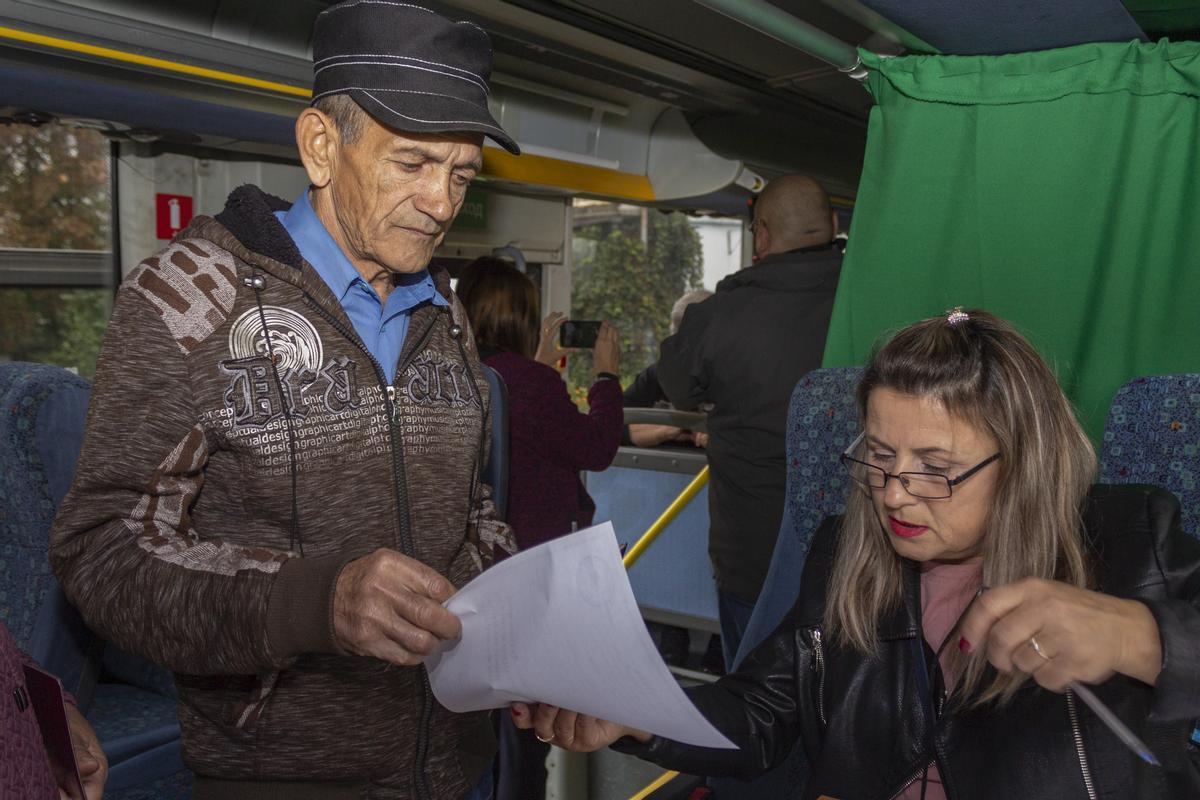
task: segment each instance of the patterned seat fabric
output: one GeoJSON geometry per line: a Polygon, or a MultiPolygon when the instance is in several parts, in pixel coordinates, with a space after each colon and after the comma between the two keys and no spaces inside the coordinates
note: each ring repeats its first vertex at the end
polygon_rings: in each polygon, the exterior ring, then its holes
{"type": "Polygon", "coordinates": [[[1133,483],[1157,485],[1174,492],[1181,504],[1181,516],[1184,529],[1193,535],[1200,536],[1200,389],[1200,374],[1177,374],[1135,378],[1122,386],[1115,394],[1108,417],[1101,450],[1100,482],[1122,484],[1133,483]]]}
{"type": "MultiPolygon", "coordinates": [[[[1137,377],[1124,384],[1114,395],[1105,428],[1100,457],[1100,482],[1119,484],[1131,483],[1156,485],[1172,491],[1180,501],[1182,529],[1200,538],[1200,491],[1197,486],[1197,478],[1200,473],[1200,373],[1137,377]]],[[[1200,719],[1191,740],[1200,746],[1200,719]]]]}
{"type": "MultiPolygon", "coordinates": [[[[48,534],[61,496],[55,496],[39,440],[39,416],[55,395],[71,396],[85,409],[89,389],[87,382],[62,368],[13,361],[0,367],[0,499],[0,604],[0,618],[8,627],[19,646],[41,661],[43,655],[32,645],[41,611],[56,584],[47,559],[48,534]]],[[[72,465],[79,451],[77,441],[70,459],[72,465]]],[[[76,428],[82,432],[81,418],[76,428]]]]}
{"type": "MultiPolygon", "coordinates": [[[[77,691],[91,636],[73,608],[66,601],[52,573],[47,554],[49,535],[57,508],[70,485],[83,437],[85,415],[90,392],[88,382],[64,369],[44,364],[12,362],[0,364],[0,619],[9,627],[18,645],[62,679],[69,690],[77,691]]],[[[127,683],[98,683],[88,715],[110,760],[109,789],[149,790],[150,785],[161,787],[163,797],[187,797],[191,780],[179,754],[179,730],[172,678],[165,670],[110,647],[104,660],[107,673],[127,683]]],[[[86,708],[89,691],[80,693],[81,708],[86,708]]],[[[105,796],[125,797],[108,791],[105,796]]]]}

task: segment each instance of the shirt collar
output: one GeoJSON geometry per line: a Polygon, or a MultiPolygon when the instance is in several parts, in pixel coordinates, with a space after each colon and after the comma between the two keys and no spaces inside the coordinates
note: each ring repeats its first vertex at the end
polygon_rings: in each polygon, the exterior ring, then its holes
{"type": "MultiPolygon", "coordinates": [[[[359,284],[374,293],[374,289],[364,280],[323,225],[311,205],[306,189],[286,212],[274,212],[294,241],[302,257],[314,268],[340,301],[344,301],[352,286],[359,284]]],[[[410,309],[428,300],[434,305],[447,306],[448,302],[436,289],[428,269],[419,272],[398,275],[393,289],[386,304],[390,313],[410,309]]]]}

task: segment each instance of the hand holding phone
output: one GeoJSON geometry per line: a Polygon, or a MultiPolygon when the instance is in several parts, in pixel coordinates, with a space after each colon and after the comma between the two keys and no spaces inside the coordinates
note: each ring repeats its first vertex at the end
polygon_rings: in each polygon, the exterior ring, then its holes
{"type": "Polygon", "coordinates": [[[565,349],[591,349],[595,347],[601,325],[601,321],[589,320],[568,320],[564,321],[559,329],[561,347],[565,349]]]}
{"type": "Polygon", "coordinates": [[[620,354],[619,338],[616,330],[605,320],[600,326],[594,346],[593,353],[593,371],[598,374],[603,373],[619,374],[620,354]]]}

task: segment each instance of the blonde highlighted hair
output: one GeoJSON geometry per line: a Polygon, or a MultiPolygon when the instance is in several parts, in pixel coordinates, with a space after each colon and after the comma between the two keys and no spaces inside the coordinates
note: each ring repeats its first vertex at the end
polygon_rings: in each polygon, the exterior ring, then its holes
{"type": "MultiPolygon", "coordinates": [[[[872,354],[856,393],[860,418],[865,422],[872,392],[878,387],[937,400],[949,413],[993,435],[1000,453],[995,499],[987,517],[983,547],[983,583],[994,587],[1027,577],[1052,579],[1087,588],[1093,583],[1082,536],[1081,508],[1096,472],[1096,455],[1050,368],[1017,330],[996,316],[980,310],[966,310],[966,317],[929,318],[903,329],[872,354]]],[[[869,655],[877,651],[877,625],[902,603],[902,564],[877,516],[869,490],[853,488],[849,495],[828,595],[824,624],[835,642],[869,655]]],[[[988,662],[980,651],[964,656],[955,649],[955,700],[973,705],[1009,699],[1026,678],[1018,673],[1000,674],[983,687],[988,662]]]]}

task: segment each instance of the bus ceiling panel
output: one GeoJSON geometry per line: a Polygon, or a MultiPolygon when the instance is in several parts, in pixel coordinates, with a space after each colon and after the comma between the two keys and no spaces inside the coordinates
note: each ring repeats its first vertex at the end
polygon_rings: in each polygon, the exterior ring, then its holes
{"type": "Polygon", "coordinates": [[[152,91],[133,85],[129,86],[82,78],[78,74],[0,62],[0,107],[9,111],[35,111],[66,119],[98,120],[119,125],[109,132],[200,144],[203,138],[281,146],[294,152],[293,117],[208,102],[152,91]]]}
{"type": "MultiPolygon", "coordinates": [[[[714,193],[733,185],[743,175],[744,167],[740,160],[725,158],[712,151],[698,139],[681,111],[672,108],[660,116],[651,130],[649,152],[646,171],[653,187],[656,199],[661,201],[714,193]]],[[[761,190],[761,184],[750,178],[749,185],[761,190]]]]}
{"type": "Polygon", "coordinates": [[[1051,49],[1091,42],[1146,40],[1146,36],[1120,0],[981,0],[861,0],[864,4],[922,39],[945,54],[964,55],[993,55],[1051,49]]]}
{"type": "Polygon", "coordinates": [[[1125,4],[1135,20],[1147,33],[1151,39],[1166,37],[1176,40],[1200,40],[1200,0],[1125,0],[1125,4]]]}
{"type": "MultiPolygon", "coordinates": [[[[650,32],[622,22],[617,14],[625,5],[597,4],[596,8],[553,0],[434,0],[430,5],[448,15],[467,18],[485,27],[491,35],[498,56],[507,56],[531,69],[550,69],[570,75],[583,76],[613,87],[619,87],[689,110],[737,110],[749,112],[759,108],[787,108],[814,113],[834,113],[866,118],[855,93],[846,93],[851,105],[842,107],[839,92],[825,97],[771,86],[769,80],[774,74],[756,73],[737,63],[741,50],[758,46],[778,48],[778,43],[749,31],[748,42],[737,47],[713,45],[716,54],[697,51],[671,38],[670,33],[691,29],[696,15],[710,13],[690,0],[657,0],[644,6],[677,10],[674,23],[663,23],[661,32],[650,32]],[[611,5],[615,13],[601,13],[611,5]]],[[[797,71],[797,59],[809,59],[794,49],[779,74],[789,74],[797,71]]]]}
{"type": "Polygon", "coordinates": [[[311,84],[310,35],[312,20],[324,4],[318,0],[287,0],[289,12],[264,19],[274,0],[260,0],[239,5],[231,0],[192,3],[131,0],[0,0],[0,27],[6,29],[0,44],[27,48],[86,63],[121,64],[125,69],[156,73],[166,72],[195,81],[215,81],[227,85],[231,82],[205,74],[209,71],[238,75],[246,88],[298,96],[307,94],[311,84]],[[256,21],[246,28],[245,14],[254,9],[256,21]]]}
{"type": "Polygon", "coordinates": [[[769,179],[780,174],[797,172],[807,174],[821,181],[830,194],[855,197],[862,169],[867,131],[853,125],[817,124],[802,116],[765,113],[757,115],[687,115],[696,137],[714,152],[744,162],[746,166],[769,179]]]}
{"type": "Polygon", "coordinates": [[[322,0],[51,0],[37,5],[68,6],[132,20],[139,24],[145,24],[254,48],[269,53],[307,60],[311,52],[311,30],[316,16],[330,4],[322,0]]]}
{"type": "MultiPolygon", "coordinates": [[[[858,41],[859,45],[874,52],[889,55],[898,55],[905,51],[919,53],[936,53],[937,49],[904,28],[857,0],[823,0],[821,1],[874,33],[864,41],[858,41]]],[[[807,5],[811,0],[777,0],[778,5],[791,12],[800,15],[796,7],[802,3],[807,5]]]]}
{"type": "MultiPolygon", "coordinates": [[[[564,2],[559,5],[574,7],[654,42],[669,52],[684,52],[705,62],[718,64],[768,81],[774,76],[815,68],[823,64],[818,59],[748,26],[731,23],[729,17],[693,0],[659,0],[653,3],[642,0],[576,0],[564,2]]],[[[867,39],[872,32],[826,6],[806,2],[790,4],[795,8],[785,10],[838,40],[852,45],[867,39]]]]}

